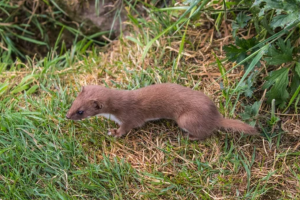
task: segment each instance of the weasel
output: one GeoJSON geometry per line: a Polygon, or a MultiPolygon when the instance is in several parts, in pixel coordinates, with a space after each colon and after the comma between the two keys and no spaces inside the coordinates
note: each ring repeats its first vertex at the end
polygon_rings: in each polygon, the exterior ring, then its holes
{"type": "Polygon", "coordinates": [[[141,127],[145,122],[158,119],[171,119],[176,121],[179,127],[188,133],[191,140],[200,140],[204,139],[212,134],[214,130],[222,128],[253,135],[259,134],[255,128],[239,120],[226,119],[222,117],[214,103],[202,92],[193,90],[176,84],[165,83],[147,86],[136,90],[122,90],[110,89],[102,86],[94,85],[84,86],[67,113],[66,118],[73,120],[81,120],[85,118],[100,115],[113,120],[121,126],[118,129],[110,130],[109,134],[116,137],[120,137],[129,131],[134,128],[141,127]]]}

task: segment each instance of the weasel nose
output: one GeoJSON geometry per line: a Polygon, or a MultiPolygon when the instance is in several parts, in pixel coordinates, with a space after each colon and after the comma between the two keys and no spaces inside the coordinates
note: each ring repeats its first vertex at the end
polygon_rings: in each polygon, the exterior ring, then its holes
{"type": "Polygon", "coordinates": [[[69,117],[67,113],[66,118],[69,119],[71,118],[69,117]]]}

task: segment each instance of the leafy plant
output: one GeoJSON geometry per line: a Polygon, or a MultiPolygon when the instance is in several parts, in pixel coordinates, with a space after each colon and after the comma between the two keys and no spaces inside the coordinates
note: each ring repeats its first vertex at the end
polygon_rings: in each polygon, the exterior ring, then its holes
{"type": "Polygon", "coordinates": [[[275,0],[277,1],[269,0],[255,0],[254,4],[253,2],[253,7],[260,7],[260,11],[258,15],[260,17],[264,16],[265,15],[270,11],[274,10],[274,8],[276,12],[276,16],[272,18],[271,23],[270,21],[270,26],[274,29],[278,27],[284,28],[286,26],[294,23],[295,22],[300,20],[300,1],[298,0],[286,0],[288,1],[282,0],[275,0]],[[259,6],[263,4],[262,8],[259,6]]]}
{"type": "Polygon", "coordinates": [[[289,62],[293,61],[293,48],[291,45],[290,39],[289,41],[288,39],[286,43],[282,40],[284,39],[279,39],[277,43],[276,44],[277,48],[273,45],[271,45],[271,46],[266,54],[265,58],[264,59],[268,65],[278,65],[289,62]]]}
{"type": "Polygon", "coordinates": [[[254,126],[255,124],[255,120],[254,120],[258,114],[259,113],[259,109],[261,104],[261,101],[259,101],[255,102],[253,105],[249,105],[245,106],[244,104],[244,111],[241,115],[241,116],[243,120],[248,122],[250,125],[254,126]]]}
{"type": "MultiPolygon", "coordinates": [[[[249,39],[249,40],[237,38],[236,36],[235,41],[235,45],[229,44],[231,45],[224,46],[224,50],[229,61],[237,62],[238,63],[242,61],[247,57],[249,53],[249,49],[256,46],[258,42],[257,42],[256,38],[249,39]]],[[[252,61],[250,60],[247,61],[243,63],[245,70],[247,69],[252,61]]],[[[253,48],[251,52],[250,50],[250,53],[254,53],[258,48],[253,48]]]]}
{"type": "MultiPolygon", "coordinates": [[[[268,0],[256,0],[250,10],[252,15],[252,20],[250,21],[250,17],[242,12],[238,14],[235,20],[232,24],[233,31],[234,33],[243,28],[251,21],[254,25],[255,29],[257,32],[257,36],[250,39],[241,39],[238,37],[235,38],[235,45],[228,45],[224,47],[228,60],[234,62],[243,63],[246,70],[249,65],[250,61],[248,58],[256,50],[262,49],[264,44],[268,45],[260,59],[260,60],[256,65],[256,67],[260,67],[260,62],[263,60],[268,67],[269,74],[265,79],[266,81],[261,89],[267,89],[268,91],[266,96],[269,103],[275,98],[275,105],[279,105],[279,108],[284,108],[290,97],[292,97],[288,106],[290,106],[299,93],[298,87],[299,83],[299,73],[289,73],[298,71],[298,65],[299,56],[293,45],[298,38],[297,34],[295,31],[300,23],[300,0],[291,0],[287,1],[281,0],[274,1],[268,0]],[[278,29],[282,29],[282,31],[278,31],[278,29]],[[269,37],[268,40],[264,38],[269,37]]],[[[249,74],[254,72],[253,67],[249,74]]]]}

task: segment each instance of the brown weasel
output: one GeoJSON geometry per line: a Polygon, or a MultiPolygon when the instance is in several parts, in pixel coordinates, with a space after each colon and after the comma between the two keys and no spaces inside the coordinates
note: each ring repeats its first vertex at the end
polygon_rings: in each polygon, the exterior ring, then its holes
{"type": "Polygon", "coordinates": [[[110,131],[109,134],[118,137],[123,135],[133,128],[140,127],[147,121],[159,119],[174,119],[180,127],[189,134],[189,138],[193,140],[198,140],[203,139],[209,136],[218,128],[222,128],[254,135],[258,134],[255,128],[241,121],[223,118],[215,105],[206,95],[201,92],[175,84],[166,83],[153,85],[131,91],[127,90],[121,90],[109,89],[102,86],[92,85],[83,87],[80,93],[73,103],[66,115],[67,119],[78,120],[93,116],[100,115],[115,121],[120,125],[119,129],[110,131]]]}

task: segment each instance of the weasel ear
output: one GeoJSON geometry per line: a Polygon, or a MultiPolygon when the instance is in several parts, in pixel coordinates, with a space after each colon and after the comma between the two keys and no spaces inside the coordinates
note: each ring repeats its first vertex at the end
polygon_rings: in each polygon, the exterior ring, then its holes
{"type": "Polygon", "coordinates": [[[93,102],[92,102],[95,109],[101,109],[102,107],[103,106],[96,101],[94,99],[93,102]]]}
{"type": "Polygon", "coordinates": [[[82,93],[84,90],[84,86],[82,86],[81,91],[82,93]]]}

